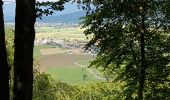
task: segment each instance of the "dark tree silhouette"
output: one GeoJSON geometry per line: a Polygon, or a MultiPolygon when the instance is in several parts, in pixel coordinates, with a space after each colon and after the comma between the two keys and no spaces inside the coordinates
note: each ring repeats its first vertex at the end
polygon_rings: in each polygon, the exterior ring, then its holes
{"type": "Polygon", "coordinates": [[[145,58],[146,60],[145,53],[145,35],[147,31],[146,32],[145,19],[146,14],[145,16],[145,10],[146,4],[145,0],[141,0],[141,16],[142,20],[141,23],[142,21],[141,27],[142,27],[140,31],[141,31],[140,36],[140,45],[141,59],[140,75],[139,82],[139,88],[138,92],[139,100],[143,100],[143,95],[144,85],[145,79],[146,67],[147,69],[145,58]]]}
{"type": "Polygon", "coordinates": [[[0,100],[9,100],[9,70],[7,58],[7,54],[5,42],[5,34],[4,25],[3,10],[3,2],[4,1],[0,0],[0,100]]]}
{"type": "Polygon", "coordinates": [[[14,95],[14,100],[32,100],[33,79],[33,49],[35,36],[35,32],[34,27],[36,15],[35,12],[35,0],[16,0],[16,9],[15,28],[15,38],[14,42],[15,44],[14,63],[14,91],[13,89],[14,95]]]}

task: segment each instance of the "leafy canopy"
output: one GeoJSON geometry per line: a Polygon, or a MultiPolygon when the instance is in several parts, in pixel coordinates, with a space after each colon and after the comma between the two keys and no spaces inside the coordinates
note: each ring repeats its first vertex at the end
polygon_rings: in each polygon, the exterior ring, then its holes
{"type": "Polygon", "coordinates": [[[137,91],[139,87],[138,81],[140,76],[141,56],[140,45],[141,43],[140,38],[140,34],[142,30],[142,18],[144,18],[145,30],[146,28],[145,37],[145,49],[146,63],[147,67],[145,75],[144,96],[145,99],[166,99],[169,97],[168,93],[170,93],[170,81],[169,77],[170,69],[170,16],[170,11],[169,7],[170,1],[168,0],[95,0],[91,1],[89,0],[85,0],[82,3],[87,11],[87,15],[82,23],[84,28],[86,28],[84,33],[87,35],[93,34],[93,38],[91,40],[86,46],[87,49],[89,49],[95,45],[100,50],[96,58],[96,60],[91,63],[91,66],[94,66],[98,68],[101,68],[111,76],[112,81],[118,81],[118,80],[126,82],[123,93],[126,99],[133,99],[137,98],[137,91]]]}

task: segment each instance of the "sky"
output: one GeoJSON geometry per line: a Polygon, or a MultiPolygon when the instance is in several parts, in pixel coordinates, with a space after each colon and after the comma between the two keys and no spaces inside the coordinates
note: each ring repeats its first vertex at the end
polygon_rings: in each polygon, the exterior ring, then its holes
{"type": "MultiPolygon", "coordinates": [[[[1,1],[8,2],[15,2],[15,0],[3,0],[1,1]]],[[[57,0],[36,0],[39,1],[59,1],[57,0]]]]}
{"type": "MultiPolygon", "coordinates": [[[[15,0],[2,0],[5,1],[12,1],[10,2],[6,2],[3,6],[4,10],[4,14],[5,20],[7,19],[10,20],[8,19],[13,20],[14,19],[15,13],[15,2],[11,2],[15,0]]],[[[63,11],[59,11],[54,14],[56,15],[60,15],[64,14],[71,13],[79,11],[83,11],[79,9],[78,8],[76,4],[72,4],[70,1],[70,3],[66,3],[65,5],[65,9],[63,11]]],[[[47,0],[39,0],[40,1],[47,1],[47,0]]],[[[53,1],[57,1],[58,0],[54,0],[53,1]]],[[[53,0],[48,0],[49,1],[51,1],[53,0]]]]}
{"type": "MultiPolygon", "coordinates": [[[[65,9],[64,10],[60,12],[61,11],[59,11],[55,13],[59,15],[63,14],[72,13],[72,12],[83,11],[80,9],[78,9],[77,4],[73,3],[73,4],[70,2],[65,4],[65,9]]],[[[9,14],[13,14],[15,11],[15,3],[8,3],[10,2],[6,3],[3,5],[4,9],[4,13],[9,14]]],[[[38,0],[41,1],[48,1],[46,0],[38,0]]]]}

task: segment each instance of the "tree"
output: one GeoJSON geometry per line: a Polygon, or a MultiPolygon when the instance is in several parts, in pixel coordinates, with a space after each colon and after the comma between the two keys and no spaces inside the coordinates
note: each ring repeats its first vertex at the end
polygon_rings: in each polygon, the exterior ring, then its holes
{"type": "Polygon", "coordinates": [[[14,44],[15,48],[14,57],[14,90],[13,88],[14,96],[14,100],[32,100],[33,81],[33,49],[34,45],[35,31],[34,26],[36,18],[35,7],[35,0],[16,0],[16,10],[15,29],[15,35],[14,44]]]}
{"type": "Polygon", "coordinates": [[[0,99],[3,100],[9,100],[9,68],[7,59],[7,55],[5,39],[5,32],[4,25],[3,10],[3,6],[2,8],[3,4],[3,2],[4,1],[0,0],[0,99]]]}
{"type": "Polygon", "coordinates": [[[53,2],[37,2],[37,4],[35,0],[16,0],[16,10],[15,29],[15,37],[14,41],[15,45],[14,60],[14,85],[13,89],[14,99],[17,100],[32,100],[33,80],[33,51],[35,35],[35,31],[34,26],[36,18],[36,17],[40,17],[41,18],[43,14],[44,14],[48,15],[53,13],[53,12],[49,10],[60,10],[64,9],[63,6],[63,4],[68,0],[62,0],[57,2],[51,3],[53,2]],[[48,7],[50,8],[45,9],[41,8],[42,6],[48,7]]]}
{"type": "Polygon", "coordinates": [[[170,35],[169,37],[170,22],[167,4],[170,2],[167,0],[151,0],[153,1],[145,0],[92,0],[94,1],[87,0],[83,0],[83,8],[87,10],[87,15],[84,19],[83,24],[83,28],[86,28],[85,34],[87,35],[91,34],[94,36],[91,40],[86,46],[87,49],[93,46],[93,45],[97,45],[100,50],[97,56],[96,60],[91,63],[91,66],[101,67],[105,70],[109,69],[110,73],[115,76],[115,81],[118,80],[125,81],[124,96],[128,99],[132,99],[136,98],[141,100],[146,99],[161,99],[159,100],[165,99],[170,96],[166,95],[170,92],[169,85],[169,76],[170,68],[168,65],[170,62],[170,35]]]}

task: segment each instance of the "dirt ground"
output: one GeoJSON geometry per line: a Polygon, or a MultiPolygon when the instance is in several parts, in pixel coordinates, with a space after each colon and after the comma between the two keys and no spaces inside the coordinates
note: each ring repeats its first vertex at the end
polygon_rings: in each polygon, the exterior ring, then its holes
{"type": "Polygon", "coordinates": [[[47,70],[49,67],[60,67],[69,66],[74,67],[74,64],[76,68],[77,67],[79,67],[75,65],[74,63],[79,61],[88,60],[92,59],[92,56],[90,55],[81,55],[73,54],[61,53],[57,53],[59,54],[44,55],[40,57],[40,63],[41,65],[40,70],[43,71],[47,70]]]}

